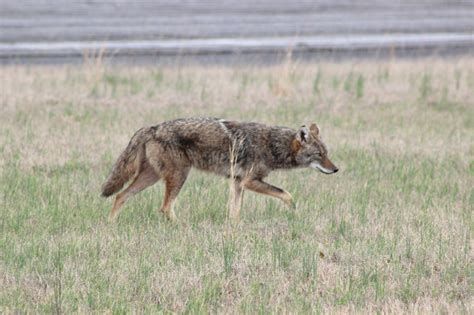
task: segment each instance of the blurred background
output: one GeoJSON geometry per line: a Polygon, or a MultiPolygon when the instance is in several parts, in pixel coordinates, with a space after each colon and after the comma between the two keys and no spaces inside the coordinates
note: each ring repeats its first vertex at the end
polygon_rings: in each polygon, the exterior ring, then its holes
{"type": "Polygon", "coordinates": [[[295,58],[315,59],[322,58],[408,56],[436,56],[472,54],[474,46],[473,36],[474,24],[474,2],[466,0],[396,1],[385,0],[361,1],[334,0],[254,1],[243,0],[199,1],[159,1],[89,0],[77,1],[55,0],[0,0],[0,63],[72,63],[82,62],[85,56],[98,55],[111,62],[154,63],[166,63],[187,60],[202,62],[275,62],[291,52],[295,58]]]}

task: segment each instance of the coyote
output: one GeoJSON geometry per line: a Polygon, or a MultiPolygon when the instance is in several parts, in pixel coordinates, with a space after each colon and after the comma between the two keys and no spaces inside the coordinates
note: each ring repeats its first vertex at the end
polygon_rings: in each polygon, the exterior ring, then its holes
{"type": "Polygon", "coordinates": [[[169,121],[153,126],[139,129],[131,139],[127,147],[119,157],[102,189],[102,196],[108,197],[120,190],[126,182],[132,179],[131,184],[117,195],[108,219],[114,219],[125,202],[128,198],[163,179],[166,186],[163,204],[160,210],[173,222],[176,218],[172,205],[188,176],[191,167],[225,176],[233,179],[231,192],[229,216],[234,219],[238,219],[244,190],[245,189],[278,198],[290,207],[294,207],[291,195],[286,191],[267,183],[263,179],[272,171],[278,169],[288,169],[300,167],[312,167],[326,174],[336,173],[338,169],[328,158],[328,152],[320,137],[318,127],[313,123],[308,127],[304,125],[297,130],[285,127],[278,127],[250,122],[242,122],[213,118],[189,118],[169,121]]]}

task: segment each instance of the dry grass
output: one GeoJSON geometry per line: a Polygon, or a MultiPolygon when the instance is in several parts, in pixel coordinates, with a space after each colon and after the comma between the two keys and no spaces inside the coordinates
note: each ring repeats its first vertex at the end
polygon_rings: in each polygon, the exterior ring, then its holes
{"type": "Polygon", "coordinates": [[[307,64],[289,63],[266,67],[196,67],[176,68],[146,67],[105,67],[99,64],[80,67],[7,66],[0,68],[0,198],[1,220],[0,259],[0,311],[75,312],[103,311],[117,313],[130,311],[213,312],[255,313],[260,312],[430,312],[466,313],[473,312],[473,245],[474,109],[474,59],[467,59],[307,64]],[[215,116],[299,127],[303,123],[317,121],[340,173],[328,177],[308,169],[273,174],[268,180],[294,193],[298,209],[292,212],[274,200],[246,192],[240,225],[230,226],[226,220],[227,180],[193,171],[174,207],[180,224],[172,225],[156,212],[162,199],[162,185],[157,185],[128,202],[116,224],[108,224],[106,220],[111,201],[99,198],[99,187],[120,151],[138,127],[184,116],[215,116]]]}

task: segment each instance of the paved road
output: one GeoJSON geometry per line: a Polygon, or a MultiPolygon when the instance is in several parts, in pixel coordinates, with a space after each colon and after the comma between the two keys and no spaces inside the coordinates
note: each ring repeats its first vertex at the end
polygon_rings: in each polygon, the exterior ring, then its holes
{"type": "Polygon", "coordinates": [[[197,1],[166,1],[86,0],[78,1],[56,0],[0,0],[0,60],[20,60],[27,57],[56,57],[79,56],[87,49],[92,50],[106,48],[106,52],[115,56],[126,55],[219,54],[237,51],[241,53],[271,52],[280,51],[291,46],[298,51],[313,53],[330,50],[339,51],[386,49],[425,49],[432,52],[441,50],[472,53],[474,46],[474,1],[433,0],[429,1],[388,0],[358,1],[336,0],[253,1],[243,0],[197,1]]]}

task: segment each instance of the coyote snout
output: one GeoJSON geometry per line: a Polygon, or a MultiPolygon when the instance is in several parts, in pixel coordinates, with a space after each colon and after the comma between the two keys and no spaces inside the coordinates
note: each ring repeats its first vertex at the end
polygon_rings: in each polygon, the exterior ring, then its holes
{"type": "Polygon", "coordinates": [[[192,167],[228,177],[233,180],[230,207],[230,217],[238,218],[244,189],[278,198],[288,205],[294,207],[290,193],[263,180],[272,170],[305,167],[315,168],[326,174],[336,173],[339,169],[329,160],[327,148],[321,139],[316,124],[311,124],[309,128],[304,125],[297,130],[284,127],[274,127],[256,123],[241,122],[212,118],[189,118],[165,122],[155,126],[141,128],[132,138],[128,146],[120,156],[102,189],[102,195],[107,197],[116,193],[131,179],[131,184],[117,195],[109,217],[113,219],[127,199],[162,179],[166,186],[163,204],[160,209],[169,219],[174,220],[175,216],[172,206],[192,167]]]}
{"type": "Polygon", "coordinates": [[[339,169],[327,158],[325,158],[320,162],[316,161],[311,163],[311,167],[312,167],[319,170],[320,171],[325,174],[332,174],[338,172],[339,169]]]}

